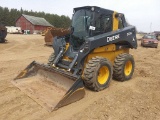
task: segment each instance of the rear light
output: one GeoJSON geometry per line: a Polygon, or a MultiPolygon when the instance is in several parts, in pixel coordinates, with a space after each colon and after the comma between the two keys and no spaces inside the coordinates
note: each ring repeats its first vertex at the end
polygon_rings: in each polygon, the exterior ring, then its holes
{"type": "Polygon", "coordinates": [[[149,41],[145,40],[142,42],[146,43],[149,41]]]}

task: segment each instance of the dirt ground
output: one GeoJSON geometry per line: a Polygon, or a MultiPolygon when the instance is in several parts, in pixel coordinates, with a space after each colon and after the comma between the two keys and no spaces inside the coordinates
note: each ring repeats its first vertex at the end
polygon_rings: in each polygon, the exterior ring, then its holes
{"type": "MultiPolygon", "coordinates": [[[[160,120],[160,47],[156,48],[144,48],[139,45],[138,50],[131,50],[131,54],[133,54],[135,59],[136,65],[135,71],[132,79],[128,81],[124,82],[119,82],[112,80],[110,86],[106,89],[100,92],[93,92],[86,89],[86,94],[85,98],[77,102],[64,107],[56,111],[52,112],[47,111],[17,88],[11,84],[11,80],[13,80],[18,73],[22,70],[30,63],[34,60],[38,61],[42,63],[47,63],[48,57],[52,51],[52,47],[48,47],[44,45],[44,40],[43,36],[37,35],[13,35],[9,34],[7,37],[8,42],[4,44],[0,44],[0,120],[160,120]]],[[[140,42],[137,43],[140,44],[140,42]]]]}

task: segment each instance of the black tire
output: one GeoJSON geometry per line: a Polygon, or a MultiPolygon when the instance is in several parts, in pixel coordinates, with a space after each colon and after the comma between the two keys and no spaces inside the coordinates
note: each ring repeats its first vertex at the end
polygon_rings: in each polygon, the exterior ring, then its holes
{"type": "Polygon", "coordinates": [[[94,91],[99,91],[104,89],[107,88],[112,78],[113,68],[112,70],[112,65],[109,60],[106,59],[106,58],[95,56],[97,57],[94,57],[90,60],[89,61],[86,65],[85,69],[84,70],[84,75],[83,77],[85,86],[90,89],[94,91]]]}
{"type": "Polygon", "coordinates": [[[55,56],[54,52],[50,54],[52,55],[49,56],[48,63],[46,63],[50,66],[52,66],[55,58],[55,56]]]}
{"type": "Polygon", "coordinates": [[[131,79],[132,76],[134,71],[135,65],[134,59],[132,55],[125,53],[121,53],[123,54],[119,54],[116,58],[114,62],[113,69],[113,79],[120,81],[123,81],[131,79]]]}
{"type": "Polygon", "coordinates": [[[143,44],[141,43],[142,48],[143,46],[143,44]]]}
{"type": "Polygon", "coordinates": [[[158,44],[157,46],[154,48],[158,48],[158,44]]]}
{"type": "Polygon", "coordinates": [[[0,39],[0,43],[5,43],[5,39],[0,39]]]}

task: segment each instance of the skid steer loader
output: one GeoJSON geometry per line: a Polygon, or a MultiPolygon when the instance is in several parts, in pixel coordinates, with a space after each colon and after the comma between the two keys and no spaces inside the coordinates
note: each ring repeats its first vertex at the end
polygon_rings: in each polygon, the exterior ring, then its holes
{"type": "Polygon", "coordinates": [[[113,76],[115,80],[123,81],[131,79],[134,71],[135,64],[133,56],[129,54],[129,49],[135,48],[136,50],[137,46],[136,31],[134,26],[128,26],[128,25],[123,14],[113,11],[94,6],[86,6],[82,7],[74,8],[74,13],[72,19],[71,32],[69,37],[64,36],[64,37],[54,39],[53,47],[54,51],[50,56],[47,64],[42,64],[34,61],[16,77],[13,81],[14,85],[18,87],[41,105],[45,107],[50,111],[55,110],[61,107],[79,100],[83,98],[85,94],[84,86],[89,89],[95,91],[99,91],[107,88],[113,76]]]}
{"type": "Polygon", "coordinates": [[[4,43],[6,40],[5,39],[7,35],[7,29],[4,25],[0,23],[0,43],[4,43]]]}

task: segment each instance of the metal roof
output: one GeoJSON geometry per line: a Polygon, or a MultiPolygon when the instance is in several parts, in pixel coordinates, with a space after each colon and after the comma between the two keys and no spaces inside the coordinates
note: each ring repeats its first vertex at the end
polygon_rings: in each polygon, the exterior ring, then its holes
{"type": "Polygon", "coordinates": [[[47,21],[43,18],[39,17],[31,16],[23,14],[21,15],[23,16],[34,25],[48,26],[54,26],[52,25],[47,21]]]}

